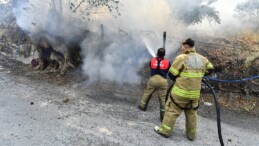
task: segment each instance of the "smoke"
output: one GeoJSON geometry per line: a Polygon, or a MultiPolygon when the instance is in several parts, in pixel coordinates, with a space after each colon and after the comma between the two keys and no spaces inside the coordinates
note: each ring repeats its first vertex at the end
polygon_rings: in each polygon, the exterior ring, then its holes
{"type": "Polygon", "coordinates": [[[257,0],[250,0],[248,1],[247,1],[240,3],[237,5],[235,10],[237,14],[237,16],[243,23],[247,25],[247,26],[252,28],[258,32],[259,24],[259,1],[257,0]]]}
{"type": "Polygon", "coordinates": [[[112,37],[101,37],[93,35],[85,40],[82,45],[85,49],[83,54],[86,54],[84,61],[83,69],[86,74],[90,76],[90,81],[112,81],[118,83],[138,83],[140,80],[141,82],[138,72],[141,67],[143,67],[143,64],[147,61],[148,55],[145,49],[144,50],[145,46],[140,42],[140,38],[133,38],[129,36],[127,37],[115,34],[113,34],[112,37]]]}
{"type": "MultiPolygon", "coordinates": [[[[192,27],[198,24],[203,24],[205,20],[210,22],[214,22],[218,25],[223,21],[221,12],[217,10],[217,0],[137,0],[122,0],[118,1],[114,0],[105,1],[99,0],[65,0],[13,0],[13,9],[18,25],[32,37],[39,35],[43,32],[50,35],[62,37],[65,42],[69,42],[79,32],[83,30],[89,30],[90,32],[81,44],[82,49],[83,63],[82,67],[85,75],[89,76],[89,81],[110,81],[118,83],[138,83],[140,80],[138,73],[144,65],[150,58],[155,55],[157,49],[163,46],[162,41],[163,32],[167,31],[167,42],[166,47],[167,51],[167,55],[171,60],[175,55],[181,41],[192,33],[192,27]],[[102,30],[101,24],[104,26],[102,30]]],[[[199,32],[205,28],[198,26],[199,32]]]]}
{"type": "Polygon", "coordinates": [[[219,13],[216,9],[216,8],[212,6],[218,0],[184,0],[182,1],[174,1],[170,3],[175,6],[174,9],[175,10],[174,12],[176,17],[187,25],[190,25],[200,23],[206,18],[210,21],[214,21],[219,24],[220,24],[221,21],[219,17],[219,13]]]}
{"type": "Polygon", "coordinates": [[[9,0],[0,0],[0,4],[4,4],[9,3],[9,0]]]}
{"type": "MultiPolygon", "coordinates": [[[[112,12],[106,6],[98,5],[94,7],[88,6],[89,4],[76,1],[66,2],[68,1],[58,1],[46,0],[42,1],[30,0],[21,0],[13,2],[13,13],[15,14],[18,25],[32,37],[46,33],[49,35],[58,36],[62,37],[65,41],[69,42],[72,36],[74,36],[82,30],[90,30],[90,32],[82,43],[81,43],[83,59],[83,70],[91,82],[98,81],[110,81],[118,83],[140,83],[140,77],[138,73],[145,63],[149,60],[151,56],[155,56],[156,49],[162,46],[162,37],[163,31],[169,31],[170,29],[169,25],[171,21],[168,21],[170,14],[170,10],[167,1],[162,1],[158,5],[156,0],[142,1],[138,3],[126,1],[120,3],[120,10],[112,12]],[[102,36],[101,23],[104,27],[102,36]],[[91,10],[85,10],[85,7],[89,7],[91,10]],[[157,9],[162,11],[153,11],[157,9]]],[[[109,6],[117,7],[116,2],[106,4],[109,6]]],[[[176,42],[169,41],[168,45],[177,44],[176,42]]],[[[177,32],[177,28],[173,28],[171,32],[177,32]]],[[[175,51],[169,50],[168,54],[175,51]]]]}

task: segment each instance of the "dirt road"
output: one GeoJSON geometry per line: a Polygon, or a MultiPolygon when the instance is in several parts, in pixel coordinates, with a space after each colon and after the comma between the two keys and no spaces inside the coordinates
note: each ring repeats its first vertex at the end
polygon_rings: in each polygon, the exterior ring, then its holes
{"type": "MultiPolygon", "coordinates": [[[[129,86],[119,90],[110,90],[109,86],[96,87],[96,86],[77,83],[70,85],[61,86],[43,81],[36,81],[23,77],[11,75],[9,71],[1,67],[0,69],[0,146],[86,146],[113,146],[117,145],[130,146],[154,146],[177,145],[181,146],[200,145],[198,146],[209,145],[215,146],[219,145],[215,120],[207,117],[211,117],[211,115],[206,115],[208,109],[204,108],[200,109],[202,116],[199,116],[198,134],[198,138],[193,142],[188,141],[185,137],[184,132],[184,117],[182,116],[177,122],[174,130],[174,134],[171,138],[166,139],[158,135],[153,131],[153,126],[160,124],[157,99],[152,100],[147,112],[142,112],[137,109],[137,101],[141,90],[136,87],[129,86]]],[[[243,115],[238,118],[239,114],[234,114],[230,112],[222,112],[223,116],[223,121],[222,125],[225,144],[233,146],[259,146],[259,118],[255,116],[243,115]]]]}

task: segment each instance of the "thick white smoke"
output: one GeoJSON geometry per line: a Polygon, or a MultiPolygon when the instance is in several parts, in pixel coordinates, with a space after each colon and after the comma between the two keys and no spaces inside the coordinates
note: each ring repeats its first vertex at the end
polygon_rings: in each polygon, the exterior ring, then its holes
{"type": "MultiPolygon", "coordinates": [[[[112,13],[108,12],[104,7],[100,7],[87,16],[83,16],[80,14],[84,10],[84,6],[78,8],[75,6],[80,6],[80,2],[76,1],[58,1],[46,0],[42,1],[30,0],[23,0],[19,1],[15,1],[13,11],[17,19],[17,22],[25,31],[34,36],[42,32],[45,32],[51,35],[60,36],[68,40],[70,39],[69,35],[72,36],[80,30],[89,30],[91,32],[81,44],[84,59],[83,68],[85,74],[89,76],[90,81],[95,81],[99,80],[106,81],[111,81],[119,83],[136,83],[141,82],[138,73],[139,71],[151,56],[149,52],[154,56],[157,49],[163,46],[162,39],[163,31],[174,34],[180,32],[180,27],[173,25],[176,27],[169,27],[175,22],[170,19],[171,11],[167,1],[161,1],[157,4],[157,0],[144,0],[137,3],[132,1],[122,1],[119,6],[120,7],[119,12],[121,16],[113,17],[112,13]],[[101,37],[101,24],[103,24],[104,35],[101,37]],[[76,8],[70,9],[71,3],[76,8]],[[89,20],[85,20],[88,16],[89,20]],[[147,46],[150,51],[147,51],[147,46]],[[76,13],[74,9],[77,8],[76,13]]],[[[177,47],[177,41],[173,41],[169,39],[168,42],[168,54],[175,51],[177,47]]]]}
{"type": "MultiPolygon", "coordinates": [[[[222,16],[215,7],[217,0],[125,0],[120,0],[119,3],[112,1],[106,5],[98,5],[99,1],[57,0],[14,0],[13,3],[14,6],[13,11],[16,17],[18,25],[32,36],[45,31],[49,34],[63,37],[67,42],[73,36],[82,30],[88,30],[91,32],[81,44],[84,60],[82,68],[91,81],[96,81],[100,80],[109,81],[120,83],[128,82],[132,83],[136,83],[140,81],[138,71],[142,68],[144,64],[150,57],[155,55],[157,49],[163,46],[162,41],[163,32],[167,31],[167,57],[171,58],[178,48],[181,41],[188,35],[193,24],[201,22],[206,18],[217,23],[221,22],[218,16],[222,16]],[[111,8],[114,12],[109,12],[111,8]],[[119,8],[117,13],[117,7],[119,8]],[[102,23],[103,29],[101,27],[102,23]]],[[[201,31],[205,26],[196,26],[201,31]]],[[[196,28],[195,32],[199,33],[196,28]]],[[[218,0],[222,2],[226,0],[218,0]]]]}
{"type": "Polygon", "coordinates": [[[148,57],[145,47],[139,40],[141,38],[133,38],[129,36],[127,37],[116,34],[113,34],[112,37],[101,37],[92,35],[92,36],[87,38],[81,45],[85,48],[84,51],[85,56],[83,68],[85,73],[90,76],[90,81],[112,81],[118,83],[138,83],[140,80],[138,73],[139,70],[143,65],[148,57]]]}

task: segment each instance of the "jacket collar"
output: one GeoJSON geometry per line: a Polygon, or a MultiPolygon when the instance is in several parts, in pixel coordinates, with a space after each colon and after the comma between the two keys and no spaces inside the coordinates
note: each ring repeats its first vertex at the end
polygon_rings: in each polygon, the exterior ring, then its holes
{"type": "Polygon", "coordinates": [[[195,53],[196,51],[196,49],[194,47],[190,49],[190,53],[195,53]]]}
{"type": "Polygon", "coordinates": [[[157,57],[158,60],[163,60],[165,58],[163,57],[157,57]]]}
{"type": "Polygon", "coordinates": [[[196,49],[194,48],[195,47],[191,48],[189,52],[184,53],[184,54],[195,53],[196,53],[196,49]]]}

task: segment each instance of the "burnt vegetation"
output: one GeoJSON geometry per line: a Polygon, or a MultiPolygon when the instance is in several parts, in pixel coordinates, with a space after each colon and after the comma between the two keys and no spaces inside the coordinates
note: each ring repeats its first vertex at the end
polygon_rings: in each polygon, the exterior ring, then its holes
{"type": "MultiPolygon", "coordinates": [[[[65,34],[59,33],[63,28],[58,31],[50,31],[40,30],[34,34],[21,29],[17,24],[15,18],[10,11],[11,8],[23,3],[27,3],[30,1],[23,1],[13,0],[11,4],[1,4],[2,16],[0,30],[1,42],[0,47],[0,51],[11,58],[13,58],[17,51],[19,55],[25,57],[33,56],[32,66],[36,69],[43,70],[48,69],[48,67],[52,67],[58,74],[65,74],[71,69],[78,69],[83,62],[84,53],[82,54],[82,48],[80,44],[93,33],[92,30],[79,27],[75,29],[73,33],[69,33],[69,37],[65,34]],[[35,56],[37,52],[40,56],[35,56]]],[[[215,75],[217,78],[230,80],[235,79],[240,79],[257,75],[259,71],[259,56],[258,52],[259,48],[259,36],[258,32],[259,12],[259,4],[257,0],[252,0],[239,4],[236,8],[237,16],[242,20],[248,23],[252,22],[252,27],[242,33],[237,34],[223,38],[212,38],[201,37],[197,38],[197,48],[200,53],[206,56],[212,61],[215,66],[215,75]]],[[[110,13],[115,17],[121,16],[120,7],[123,7],[118,0],[82,0],[78,2],[72,1],[69,2],[69,13],[80,17],[81,21],[87,24],[88,22],[92,21],[92,15],[103,13],[110,13]],[[99,8],[102,8],[100,12],[99,8]]],[[[193,4],[191,9],[184,11],[180,9],[176,17],[186,25],[190,25],[200,23],[205,19],[218,23],[221,22],[218,11],[211,5],[216,1],[214,0],[203,0],[193,4]]],[[[258,79],[248,82],[235,84],[221,83],[214,83],[215,87],[222,91],[227,91],[259,96],[259,84],[258,79]]],[[[54,7],[52,14],[57,16],[55,21],[59,24],[62,23],[62,16],[60,13],[64,7],[58,7],[57,3],[63,4],[63,1],[45,1],[54,7]]],[[[32,8],[37,6],[31,4],[30,7],[24,7],[23,11],[30,11],[32,8]]],[[[40,23],[34,22],[30,22],[33,27],[38,27],[40,23]]],[[[147,74],[143,73],[145,79],[147,74]]],[[[0,60],[5,60],[2,56],[0,60]]],[[[148,70],[146,65],[145,69],[148,70]]],[[[70,22],[67,26],[72,23],[70,22]]]]}

